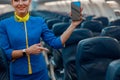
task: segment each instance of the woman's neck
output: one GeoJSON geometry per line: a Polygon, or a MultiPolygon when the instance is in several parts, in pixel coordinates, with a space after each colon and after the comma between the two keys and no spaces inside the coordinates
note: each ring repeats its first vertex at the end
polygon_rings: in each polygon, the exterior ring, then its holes
{"type": "Polygon", "coordinates": [[[28,12],[24,13],[22,13],[20,14],[16,13],[18,16],[22,18],[26,16],[28,12]]]}

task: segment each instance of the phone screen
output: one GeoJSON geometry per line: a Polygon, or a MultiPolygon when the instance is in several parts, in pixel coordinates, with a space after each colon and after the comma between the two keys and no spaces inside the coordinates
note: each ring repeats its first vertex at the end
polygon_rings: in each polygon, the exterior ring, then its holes
{"type": "Polygon", "coordinates": [[[71,2],[71,17],[73,21],[75,21],[80,20],[80,16],[81,18],[80,13],[80,9],[81,5],[80,1],[74,1],[76,2],[71,2]]]}

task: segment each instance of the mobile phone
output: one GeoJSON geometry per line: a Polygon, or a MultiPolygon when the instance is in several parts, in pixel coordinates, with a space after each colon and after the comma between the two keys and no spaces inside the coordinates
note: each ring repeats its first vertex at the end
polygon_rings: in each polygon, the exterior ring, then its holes
{"type": "Polygon", "coordinates": [[[73,21],[77,21],[81,19],[80,12],[81,2],[79,1],[73,1],[75,2],[71,2],[71,18],[73,21]]]}

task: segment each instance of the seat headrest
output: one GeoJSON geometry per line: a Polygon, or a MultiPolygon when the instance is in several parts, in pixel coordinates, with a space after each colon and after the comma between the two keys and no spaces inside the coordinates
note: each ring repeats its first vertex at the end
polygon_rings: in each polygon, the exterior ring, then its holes
{"type": "Polygon", "coordinates": [[[68,40],[66,41],[65,45],[68,46],[72,44],[78,44],[78,43],[80,40],[88,38],[93,37],[93,34],[90,30],[86,29],[75,29],[68,40]]]}
{"type": "Polygon", "coordinates": [[[87,20],[91,20],[96,16],[94,15],[89,15],[84,18],[87,20]]]}
{"type": "Polygon", "coordinates": [[[66,22],[70,22],[68,21],[72,18],[68,17],[63,17],[63,21],[66,22]]]}
{"type": "Polygon", "coordinates": [[[78,45],[77,52],[77,56],[79,56],[79,61],[81,62],[85,61],[89,61],[95,59],[102,58],[100,59],[105,58],[109,58],[113,59],[120,58],[120,47],[119,43],[116,39],[108,37],[94,37],[86,39],[80,41],[78,45]]]}
{"type": "Polygon", "coordinates": [[[57,19],[51,19],[46,22],[48,26],[49,29],[52,29],[53,24],[63,22],[61,20],[57,19]]]}
{"type": "Polygon", "coordinates": [[[85,21],[81,24],[81,28],[86,28],[92,31],[93,32],[101,32],[101,31],[103,27],[102,23],[99,21],[91,20],[93,21],[85,21]]]}
{"type": "Polygon", "coordinates": [[[57,23],[53,25],[52,30],[56,36],[59,36],[69,27],[70,23],[57,23]]]}
{"type": "Polygon", "coordinates": [[[105,26],[105,27],[109,25],[109,19],[107,17],[101,16],[103,17],[97,17],[92,20],[94,20],[101,21],[103,26],[105,26]]]}
{"type": "Polygon", "coordinates": [[[109,25],[112,26],[120,26],[120,19],[116,19],[118,20],[111,21],[109,25]]]}
{"type": "Polygon", "coordinates": [[[102,31],[100,35],[103,36],[109,36],[115,38],[119,41],[120,41],[120,27],[118,26],[109,26],[111,27],[106,27],[102,29],[102,31]]]}

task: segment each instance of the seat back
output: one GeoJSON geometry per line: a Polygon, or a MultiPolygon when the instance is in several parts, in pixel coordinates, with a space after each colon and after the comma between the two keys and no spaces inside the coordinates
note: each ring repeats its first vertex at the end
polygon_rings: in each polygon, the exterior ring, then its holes
{"type": "Polygon", "coordinates": [[[65,71],[64,74],[64,80],[77,80],[76,71],[75,66],[75,62],[76,48],[79,41],[86,38],[92,37],[93,35],[91,31],[87,29],[75,29],[71,35],[70,37],[65,44],[65,46],[62,50],[62,56],[63,60],[64,70],[65,71]]]}
{"type": "Polygon", "coordinates": [[[10,80],[9,69],[8,61],[7,60],[4,52],[0,47],[0,80],[10,80]]]}
{"type": "Polygon", "coordinates": [[[100,36],[107,36],[115,38],[119,41],[120,41],[120,27],[118,26],[109,26],[111,27],[106,27],[103,29],[102,30],[100,34],[100,36]]]}
{"type": "MultiPolygon", "coordinates": [[[[54,65],[55,63],[54,67],[57,69],[59,69],[63,68],[63,62],[62,57],[61,50],[53,49],[52,53],[53,55],[54,65]]],[[[55,25],[54,23],[52,30],[55,35],[55,36],[59,36],[68,28],[70,24],[68,23],[56,23],[55,25]]]]}
{"type": "Polygon", "coordinates": [[[90,30],[94,33],[95,37],[96,35],[97,37],[103,28],[102,22],[101,24],[99,21],[91,20],[93,21],[85,21],[81,24],[81,28],[86,28],[90,30]]]}
{"type": "Polygon", "coordinates": [[[59,36],[69,27],[70,23],[57,23],[53,25],[52,30],[56,36],[59,36]]]}
{"type": "Polygon", "coordinates": [[[115,19],[117,20],[111,21],[109,25],[112,26],[120,26],[120,19],[115,19]]]}
{"type": "Polygon", "coordinates": [[[106,27],[109,25],[109,19],[107,17],[101,16],[102,17],[97,17],[92,20],[94,20],[101,21],[103,26],[106,27]]]}
{"type": "Polygon", "coordinates": [[[120,59],[117,60],[113,61],[109,64],[108,70],[107,68],[106,80],[120,80],[120,59]]]}
{"type": "Polygon", "coordinates": [[[48,26],[49,29],[52,29],[52,26],[56,23],[61,23],[62,21],[58,19],[51,19],[46,22],[48,26]]]}
{"type": "Polygon", "coordinates": [[[91,38],[85,39],[79,42],[77,49],[76,60],[76,64],[77,74],[78,80],[105,80],[106,71],[108,66],[110,62],[119,58],[120,58],[120,47],[119,42],[115,39],[108,37],[95,37],[91,38]]]}

